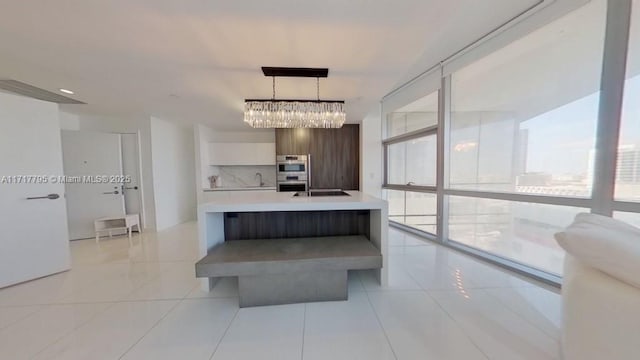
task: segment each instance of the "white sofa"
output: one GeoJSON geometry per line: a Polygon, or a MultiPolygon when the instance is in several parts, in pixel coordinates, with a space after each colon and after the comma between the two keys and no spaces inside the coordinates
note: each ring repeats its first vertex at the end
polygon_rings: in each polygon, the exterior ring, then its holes
{"type": "Polygon", "coordinates": [[[640,289],[618,280],[567,255],[565,259],[565,270],[562,291],[563,310],[562,351],[565,360],[623,360],[640,359],[640,289]]]}
{"type": "Polygon", "coordinates": [[[563,312],[562,337],[561,341],[563,358],[567,360],[623,360],[640,359],[640,288],[638,284],[640,277],[637,271],[640,261],[640,230],[611,219],[589,214],[581,214],[565,232],[555,235],[559,242],[567,252],[562,290],[563,312]],[[623,274],[622,280],[610,274],[623,274]]]}

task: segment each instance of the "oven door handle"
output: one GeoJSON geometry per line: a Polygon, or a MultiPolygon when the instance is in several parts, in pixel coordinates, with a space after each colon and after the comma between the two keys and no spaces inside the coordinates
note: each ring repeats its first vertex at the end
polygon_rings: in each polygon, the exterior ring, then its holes
{"type": "Polygon", "coordinates": [[[307,157],[307,184],[308,182],[307,190],[311,190],[312,186],[312,182],[311,163],[311,154],[308,154],[307,157]]]}

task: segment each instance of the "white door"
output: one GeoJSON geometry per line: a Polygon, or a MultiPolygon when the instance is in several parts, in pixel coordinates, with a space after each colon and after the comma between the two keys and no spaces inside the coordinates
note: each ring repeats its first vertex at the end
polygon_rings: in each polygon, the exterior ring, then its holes
{"type": "Polygon", "coordinates": [[[103,217],[121,216],[125,215],[124,198],[122,188],[124,178],[122,174],[121,139],[119,134],[84,131],[62,131],[62,142],[64,165],[64,173],[67,179],[66,188],[66,197],[70,239],[73,240],[94,237],[94,220],[103,217]]]}
{"type": "Polygon", "coordinates": [[[138,134],[127,134],[121,134],[122,148],[122,156],[123,174],[128,181],[124,183],[124,193],[125,209],[127,214],[139,214],[142,222],[143,217],[141,202],[142,201],[140,181],[139,178],[139,162],[138,139],[138,134]]]}
{"type": "Polygon", "coordinates": [[[63,173],[60,133],[57,104],[32,99],[8,94],[0,93],[0,288],[70,269],[70,258],[68,238],[67,217],[64,198],[64,185],[55,182],[63,173]],[[26,200],[30,197],[46,197],[42,199],[26,200]]]}

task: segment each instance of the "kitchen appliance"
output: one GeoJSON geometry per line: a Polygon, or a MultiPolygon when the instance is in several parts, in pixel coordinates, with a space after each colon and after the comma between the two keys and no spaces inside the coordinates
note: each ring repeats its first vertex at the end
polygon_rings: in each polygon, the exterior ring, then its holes
{"type": "Polygon", "coordinates": [[[308,163],[308,155],[279,155],[276,157],[277,175],[277,191],[285,192],[290,191],[296,192],[299,191],[307,191],[308,187],[308,175],[309,170],[308,163]]]}
{"type": "Polygon", "coordinates": [[[282,192],[297,192],[301,191],[306,192],[307,185],[306,182],[288,181],[286,182],[279,182],[277,187],[277,191],[282,192]]]}
{"type": "Polygon", "coordinates": [[[293,195],[296,197],[314,197],[337,196],[349,196],[351,195],[346,192],[338,189],[325,189],[321,190],[314,190],[297,192],[293,195]]]}

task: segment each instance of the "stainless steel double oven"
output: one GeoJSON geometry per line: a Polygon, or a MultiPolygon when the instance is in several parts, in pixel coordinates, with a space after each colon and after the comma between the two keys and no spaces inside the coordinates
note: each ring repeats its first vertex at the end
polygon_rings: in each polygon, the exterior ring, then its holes
{"type": "Polygon", "coordinates": [[[309,168],[308,155],[279,155],[276,157],[277,171],[277,190],[283,192],[291,192],[306,191],[308,190],[309,168]]]}

